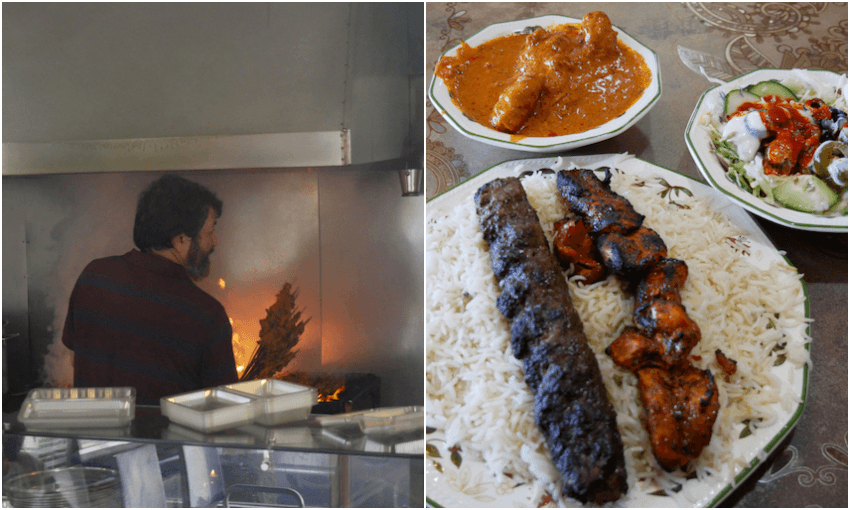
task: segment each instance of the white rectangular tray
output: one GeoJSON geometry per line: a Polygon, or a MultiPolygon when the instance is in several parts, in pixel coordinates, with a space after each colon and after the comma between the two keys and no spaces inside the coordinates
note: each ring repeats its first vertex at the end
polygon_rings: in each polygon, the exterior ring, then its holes
{"type": "Polygon", "coordinates": [[[313,422],[320,426],[327,428],[349,426],[356,426],[365,434],[392,434],[413,431],[419,429],[424,429],[424,411],[422,407],[411,406],[409,407],[397,407],[379,408],[334,415],[313,417],[313,422]]]}
{"type": "Polygon", "coordinates": [[[317,403],[317,390],[314,388],[295,384],[275,379],[261,379],[236,383],[224,386],[228,390],[240,394],[250,395],[253,399],[255,422],[265,425],[274,425],[307,419],[313,406],[317,403]]]}
{"type": "Polygon", "coordinates": [[[74,428],[119,428],[129,425],[135,417],[135,387],[92,387],[90,388],[37,388],[30,391],[18,413],[18,420],[29,429],[74,428]]]}
{"type": "Polygon", "coordinates": [[[205,389],[162,398],[160,401],[162,414],[175,423],[203,432],[215,432],[249,424],[254,420],[254,403],[255,397],[242,393],[231,392],[221,387],[205,389]]]}
{"type": "Polygon", "coordinates": [[[413,431],[419,429],[424,430],[424,411],[422,407],[392,407],[390,408],[381,408],[369,410],[360,416],[360,427],[363,432],[367,434],[392,434],[413,431]]]}

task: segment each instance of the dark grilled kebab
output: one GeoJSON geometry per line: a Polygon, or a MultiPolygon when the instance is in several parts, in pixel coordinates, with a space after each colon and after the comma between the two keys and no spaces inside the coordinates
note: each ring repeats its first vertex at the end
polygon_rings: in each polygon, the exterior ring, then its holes
{"type": "Polygon", "coordinates": [[[622,441],[616,422],[616,413],[609,401],[595,356],[587,342],[580,319],[573,305],[561,270],[550,249],[535,211],[529,203],[519,178],[495,179],[481,187],[474,196],[483,237],[489,246],[491,264],[501,289],[497,304],[500,311],[510,322],[511,340],[514,355],[523,362],[525,379],[534,394],[535,416],[550,449],[554,463],[561,474],[564,494],[584,502],[602,503],[616,500],[628,490],[622,441]]]}
{"type": "Polygon", "coordinates": [[[621,334],[606,350],[616,364],[635,373],[638,377],[641,400],[647,412],[647,425],[655,456],[665,469],[683,467],[692,459],[697,457],[710,440],[712,428],[719,408],[716,386],[711,371],[691,367],[688,356],[701,337],[699,326],[689,318],[682,303],[679,290],[687,279],[688,270],[684,261],[667,258],[667,249],[661,237],[654,231],[642,225],[644,217],[635,211],[629,201],[610,189],[611,172],[607,168],[604,179],[600,181],[592,170],[559,171],[557,178],[558,187],[568,207],[584,221],[608,270],[636,286],[634,320],[636,326],[625,328],[621,334]]]}

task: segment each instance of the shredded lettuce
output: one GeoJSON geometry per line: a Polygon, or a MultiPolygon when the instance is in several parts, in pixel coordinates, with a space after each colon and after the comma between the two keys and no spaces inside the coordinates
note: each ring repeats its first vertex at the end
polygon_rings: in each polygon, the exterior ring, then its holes
{"type": "Polygon", "coordinates": [[[756,197],[773,204],[773,198],[772,187],[767,182],[758,180],[748,175],[745,169],[746,162],[741,160],[737,154],[735,146],[728,141],[721,139],[721,132],[713,126],[708,126],[710,137],[714,146],[715,153],[726,162],[726,167],[727,177],[738,186],[756,197]]]}

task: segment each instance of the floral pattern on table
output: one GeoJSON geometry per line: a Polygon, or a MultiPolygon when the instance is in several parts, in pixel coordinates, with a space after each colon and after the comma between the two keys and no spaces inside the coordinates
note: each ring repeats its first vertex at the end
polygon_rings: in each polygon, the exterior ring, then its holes
{"type": "Polygon", "coordinates": [[[427,101],[428,114],[427,118],[426,165],[427,170],[426,177],[426,198],[429,199],[438,194],[453,187],[471,176],[462,155],[456,153],[454,148],[445,145],[443,141],[434,139],[448,130],[448,125],[442,116],[433,106],[430,101],[427,101]]]}
{"type": "Polygon", "coordinates": [[[812,26],[830,22],[817,16],[825,11],[828,3],[764,3],[760,4],[688,3],[687,7],[702,24],[725,39],[729,38],[723,57],[681,46],[677,48],[682,62],[695,72],[703,72],[710,77],[726,81],[752,70],[764,68],[779,68],[786,69],[799,68],[824,69],[845,73],[848,65],[848,34],[847,19],[836,20],[819,38],[812,33],[812,26]],[[772,40],[776,45],[774,55],[769,55],[763,50],[764,44],[772,40]]]}
{"type": "Polygon", "coordinates": [[[798,448],[790,444],[780,455],[770,472],[758,480],[760,484],[767,484],[788,476],[796,476],[797,483],[804,487],[811,487],[817,484],[824,485],[834,485],[837,480],[835,471],[848,471],[848,436],[845,432],[843,445],[826,442],[820,448],[822,456],[827,460],[827,464],[822,464],[814,469],[805,465],[798,448]]]}
{"type": "MultiPolygon", "coordinates": [[[[457,153],[454,147],[448,146],[440,139],[442,135],[446,134],[449,128],[447,123],[430,101],[426,101],[427,120],[426,143],[426,199],[430,199],[462,182],[472,176],[466,163],[461,154],[457,153]]],[[[464,26],[471,21],[465,10],[456,10],[457,3],[447,3],[445,8],[446,16],[444,24],[440,29],[438,41],[440,54],[463,41],[464,26]]]]}

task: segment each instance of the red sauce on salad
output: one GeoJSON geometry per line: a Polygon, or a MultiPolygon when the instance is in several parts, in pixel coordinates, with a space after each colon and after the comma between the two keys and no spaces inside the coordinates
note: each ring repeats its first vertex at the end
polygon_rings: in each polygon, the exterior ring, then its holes
{"type": "Polygon", "coordinates": [[[804,173],[810,163],[819,144],[821,131],[817,121],[830,116],[829,107],[818,99],[810,99],[803,104],[768,95],[762,98],[762,103],[747,102],[740,105],[730,118],[745,114],[754,110],[758,110],[761,118],[772,140],[766,142],[764,161],[764,173],[771,175],[788,175],[804,173]],[[812,117],[803,114],[803,105],[807,108],[812,117]]]}

